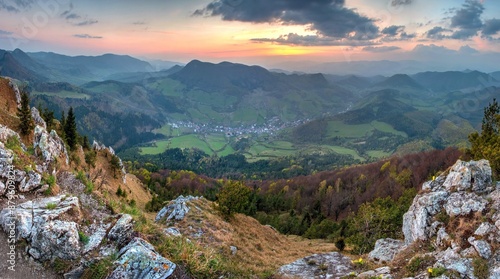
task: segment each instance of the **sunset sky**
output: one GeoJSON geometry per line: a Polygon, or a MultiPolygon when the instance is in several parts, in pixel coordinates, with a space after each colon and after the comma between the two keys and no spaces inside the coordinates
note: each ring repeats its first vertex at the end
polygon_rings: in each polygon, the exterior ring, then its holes
{"type": "Polygon", "coordinates": [[[322,62],[350,60],[391,60],[418,59],[423,50],[432,50],[438,57],[442,53],[467,56],[497,55],[500,51],[500,0],[281,0],[93,0],[81,1],[59,0],[0,0],[0,48],[10,50],[17,48],[27,51],[50,51],[70,55],[97,55],[107,53],[126,54],[141,58],[158,59],[185,62],[195,59],[215,62],[225,60],[255,64],[269,64],[290,61],[318,61],[322,62]]]}

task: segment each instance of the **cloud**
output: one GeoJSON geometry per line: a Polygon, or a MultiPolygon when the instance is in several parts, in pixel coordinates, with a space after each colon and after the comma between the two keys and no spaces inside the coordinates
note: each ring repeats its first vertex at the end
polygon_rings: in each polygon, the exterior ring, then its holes
{"type": "Polygon", "coordinates": [[[101,39],[104,37],[100,36],[94,36],[87,34],[74,34],[73,37],[87,39],[101,39]]]}
{"type": "Polygon", "coordinates": [[[96,20],[87,20],[79,22],[75,23],[71,23],[75,26],[87,26],[92,25],[98,23],[98,21],[96,20]]]}
{"type": "Polygon", "coordinates": [[[362,49],[363,51],[367,51],[376,53],[380,53],[393,51],[401,49],[400,47],[394,46],[383,46],[377,47],[371,46],[367,46],[362,49]]]}
{"type": "Polygon", "coordinates": [[[401,32],[403,29],[404,31],[404,26],[401,26],[393,25],[388,27],[387,27],[382,30],[381,33],[384,34],[394,36],[401,32]]]}
{"type": "Polygon", "coordinates": [[[355,40],[347,39],[335,39],[335,38],[316,35],[299,35],[295,33],[290,33],[286,35],[282,35],[277,38],[255,38],[250,40],[257,42],[268,42],[275,43],[283,45],[308,46],[361,46],[373,45],[378,44],[372,41],[355,40]]]}
{"type": "Polygon", "coordinates": [[[500,19],[498,19],[494,18],[496,19],[485,20],[484,24],[482,28],[482,34],[486,36],[496,35],[499,31],[500,33],[500,19]]]}
{"type": "Polygon", "coordinates": [[[35,0],[0,0],[0,8],[5,10],[9,12],[19,13],[23,10],[29,9],[35,2],[35,0]]]}
{"type": "Polygon", "coordinates": [[[405,26],[401,26],[393,25],[383,29],[380,33],[384,35],[384,37],[380,40],[385,42],[398,41],[410,40],[416,37],[416,33],[409,34],[405,32],[405,26]]]}
{"type": "Polygon", "coordinates": [[[134,25],[146,25],[147,23],[143,21],[136,21],[131,23],[134,25]]]}
{"type": "Polygon", "coordinates": [[[472,54],[479,53],[479,51],[467,45],[465,45],[459,48],[458,52],[466,54],[472,54]]]}
{"type": "Polygon", "coordinates": [[[9,36],[13,34],[12,32],[6,31],[0,29],[0,36],[9,36]]]}
{"type": "Polygon", "coordinates": [[[81,16],[75,13],[70,13],[68,14],[64,17],[68,20],[74,19],[78,19],[82,18],[81,16]]]}
{"type": "MultiPolygon", "coordinates": [[[[320,40],[319,44],[323,44],[327,41],[331,41],[335,45],[344,40],[348,42],[359,41],[369,41],[378,38],[380,35],[379,29],[375,24],[373,19],[358,14],[355,9],[350,9],[345,7],[345,0],[311,0],[307,1],[301,0],[241,0],[237,1],[221,0],[216,0],[208,4],[205,8],[197,10],[192,14],[196,16],[220,17],[226,21],[234,21],[260,23],[271,23],[285,25],[301,25],[308,29],[317,33],[316,38],[320,40]],[[234,4],[238,1],[238,5],[234,4]]],[[[283,38],[294,37],[289,35],[282,35],[282,39],[271,39],[275,41],[285,41],[283,38]]],[[[307,43],[313,36],[306,39],[307,43]]]]}
{"type": "Polygon", "coordinates": [[[456,10],[454,15],[451,18],[451,22],[450,27],[459,29],[451,35],[451,38],[458,39],[467,39],[476,35],[478,31],[482,28],[483,24],[481,18],[480,18],[484,10],[484,6],[479,1],[475,0],[466,0],[461,9],[456,10]]]}
{"type": "Polygon", "coordinates": [[[425,33],[427,38],[438,40],[439,40],[449,37],[445,35],[444,36],[443,32],[447,32],[452,31],[439,26],[437,26],[429,30],[425,33]]]}
{"type": "Polygon", "coordinates": [[[391,3],[392,7],[393,6],[410,5],[412,2],[412,0],[392,0],[391,3]]]}

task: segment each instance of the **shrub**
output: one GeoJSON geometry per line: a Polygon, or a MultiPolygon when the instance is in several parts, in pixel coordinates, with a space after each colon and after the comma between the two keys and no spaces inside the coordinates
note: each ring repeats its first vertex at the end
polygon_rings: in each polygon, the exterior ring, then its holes
{"type": "Polygon", "coordinates": [[[345,247],[345,242],[343,238],[340,238],[336,240],[335,243],[336,248],[340,250],[338,251],[343,251],[345,247]]]}
{"type": "Polygon", "coordinates": [[[88,244],[88,243],[90,239],[91,238],[84,233],[85,232],[80,231],[78,232],[79,238],[79,239],[84,245],[88,244]]]}
{"type": "Polygon", "coordinates": [[[48,203],[46,206],[47,209],[51,210],[56,208],[57,206],[57,204],[55,203],[48,203]]]}
{"type": "Polygon", "coordinates": [[[482,258],[475,258],[472,263],[474,271],[473,272],[474,276],[478,278],[479,279],[485,279],[489,277],[489,270],[488,261],[482,258]]]}

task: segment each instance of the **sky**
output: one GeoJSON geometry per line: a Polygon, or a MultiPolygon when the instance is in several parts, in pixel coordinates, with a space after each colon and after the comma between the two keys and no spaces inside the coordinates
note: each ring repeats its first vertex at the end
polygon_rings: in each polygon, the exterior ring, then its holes
{"type": "Polygon", "coordinates": [[[0,0],[0,48],[10,50],[18,48],[28,52],[49,51],[69,55],[98,55],[106,53],[125,54],[144,59],[158,59],[186,63],[193,59],[214,62],[229,61],[268,66],[306,62],[340,62],[362,60],[424,60],[447,63],[460,59],[475,64],[484,63],[493,65],[500,56],[500,1],[496,0],[250,0],[92,0],[81,1],[60,0],[0,0]]]}

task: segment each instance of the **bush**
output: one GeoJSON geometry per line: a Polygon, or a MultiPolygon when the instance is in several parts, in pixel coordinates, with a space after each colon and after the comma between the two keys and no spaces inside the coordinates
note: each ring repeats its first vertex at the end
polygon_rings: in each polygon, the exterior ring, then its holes
{"type": "Polygon", "coordinates": [[[474,276],[478,278],[479,279],[485,279],[489,277],[489,270],[488,261],[482,258],[475,258],[472,263],[474,270],[473,272],[474,276]]]}
{"type": "Polygon", "coordinates": [[[217,208],[220,213],[226,218],[232,217],[233,214],[238,212],[241,213],[245,213],[249,209],[250,203],[251,190],[246,186],[242,183],[237,181],[227,181],[222,187],[217,197],[218,206],[217,208]]]}
{"type": "Polygon", "coordinates": [[[345,242],[343,238],[340,238],[336,240],[335,243],[336,248],[340,250],[338,251],[343,251],[345,247],[345,242]]]}

